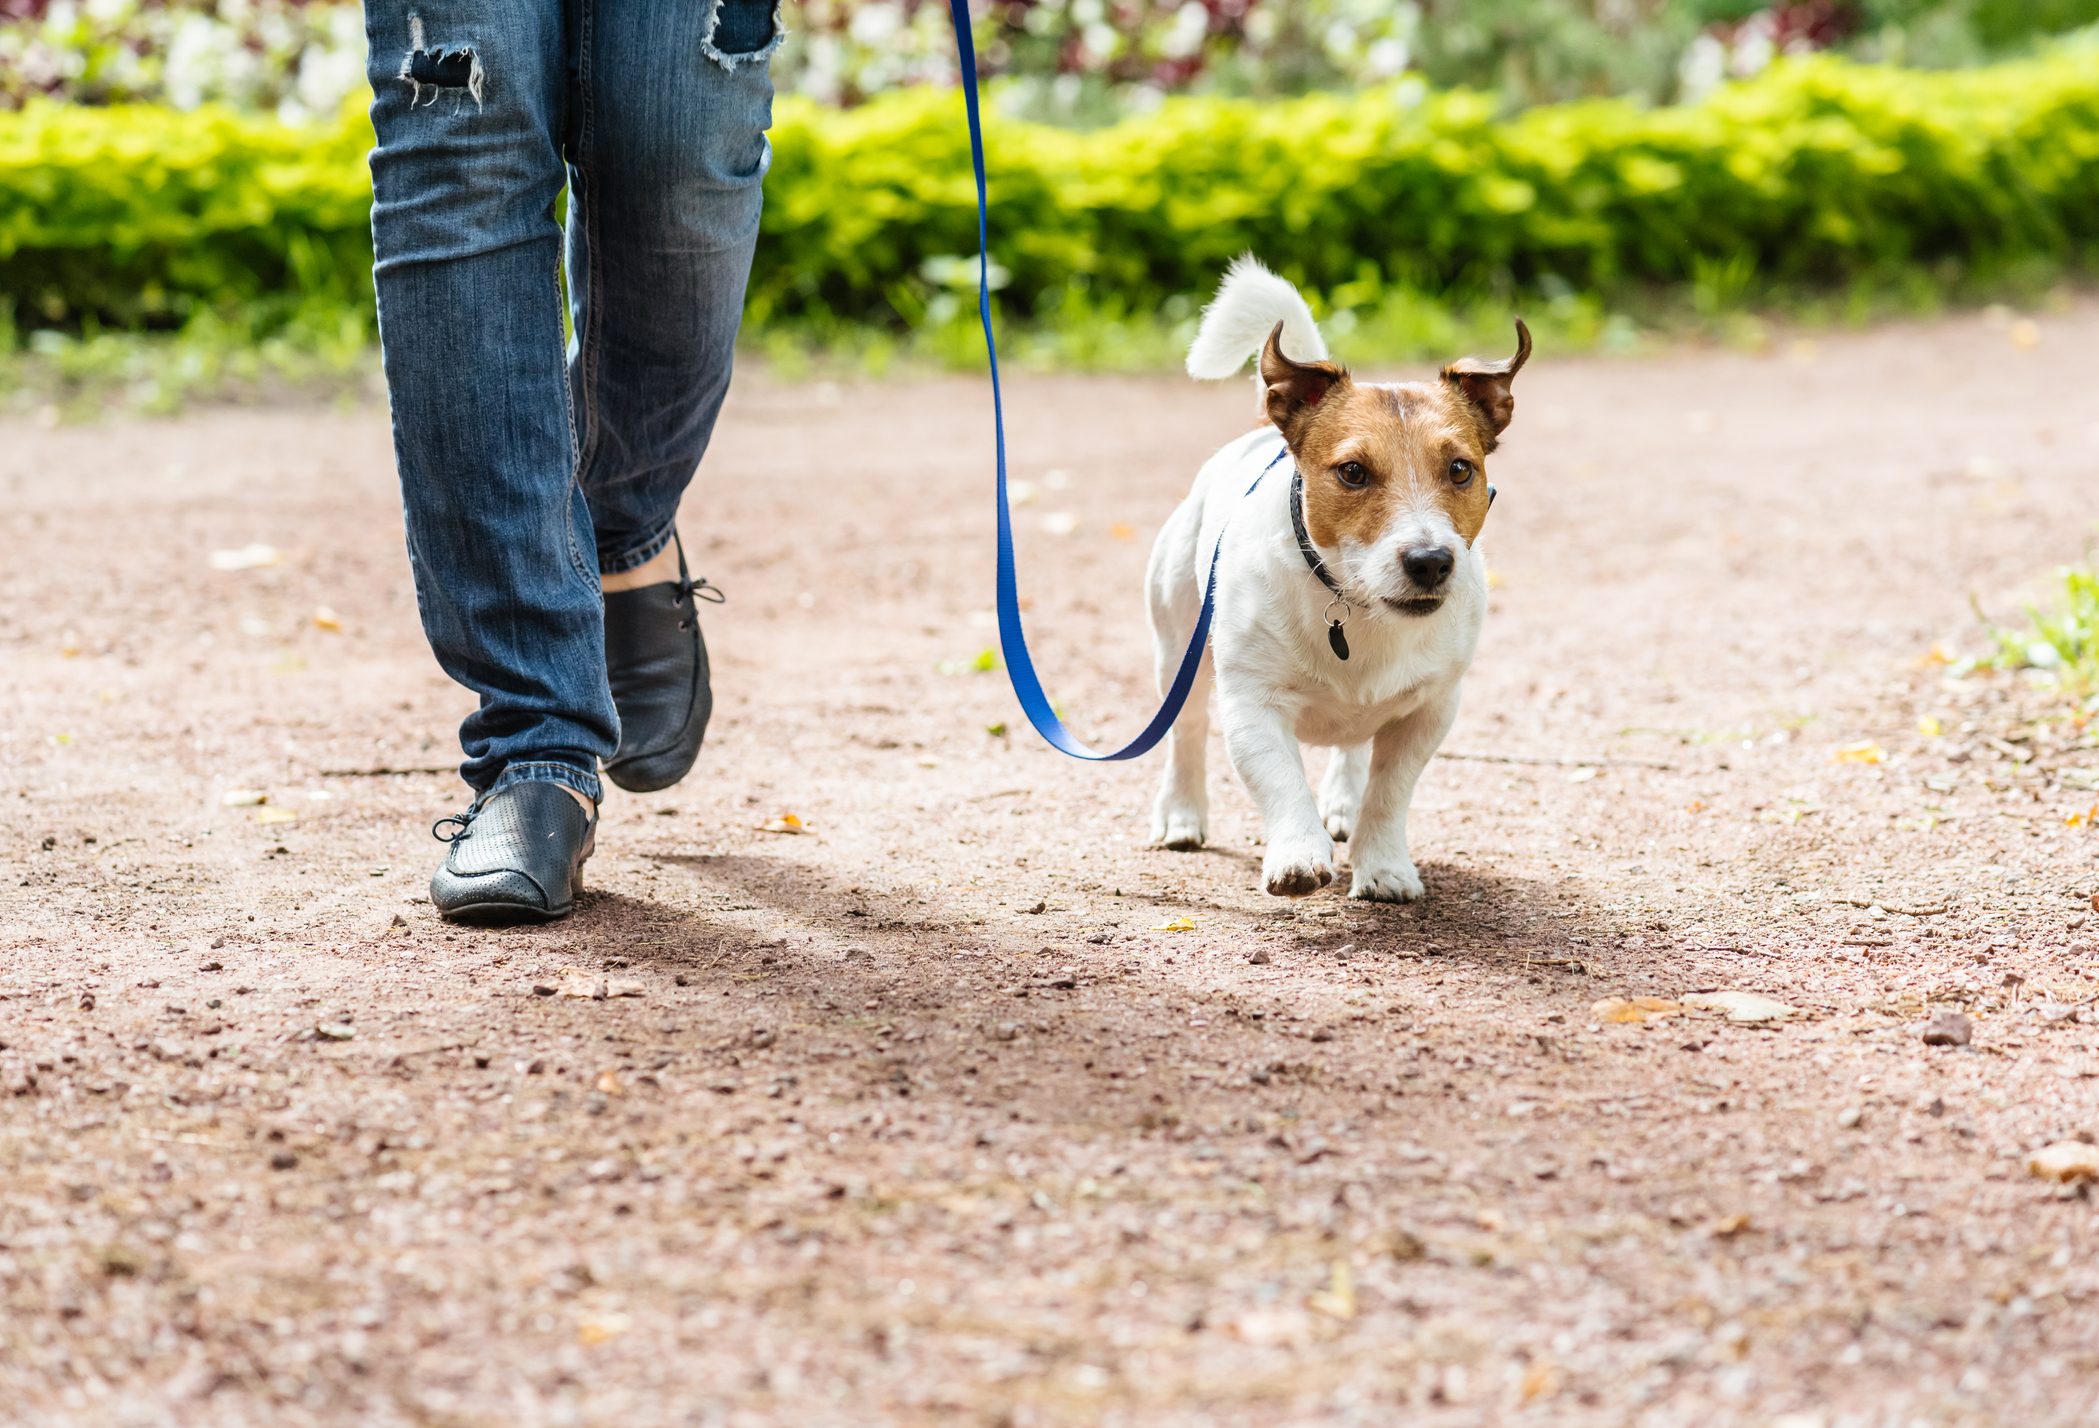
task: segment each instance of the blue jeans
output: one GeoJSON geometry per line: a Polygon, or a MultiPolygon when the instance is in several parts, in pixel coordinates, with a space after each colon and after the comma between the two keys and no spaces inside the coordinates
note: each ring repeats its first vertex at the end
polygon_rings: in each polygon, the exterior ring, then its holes
{"type": "Polygon", "coordinates": [[[371,155],[376,290],[411,566],[424,629],[443,670],[481,697],[462,727],[463,777],[478,795],[525,778],[561,782],[597,800],[599,762],[615,752],[620,732],[606,677],[600,575],[642,565],[668,544],[679,500],[705,450],[726,389],[759,222],[772,96],[768,59],[780,36],[775,0],[366,0],[376,148],[371,155]],[[565,253],[573,336],[564,341],[561,279],[565,253]],[[567,188],[566,233],[555,211],[567,188]]]}

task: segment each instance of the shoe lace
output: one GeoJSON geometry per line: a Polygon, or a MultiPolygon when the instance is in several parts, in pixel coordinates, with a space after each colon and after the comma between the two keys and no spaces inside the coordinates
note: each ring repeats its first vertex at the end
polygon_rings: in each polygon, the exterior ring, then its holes
{"type": "Polygon", "coordinates": [[[706,600],[716,604],[726,603],[726,594],[718,587],[712,586],[705,576],[695,579],[687,578],[679,580],[674,586],[674,598],[679,604],[689,598],[706,600]]]}
{"type": "Polygon", "coordinates": [[[449,844],[456,843],[468,835],[472,823],[478,814],[478,806],[468,808],[464,813],[446,816],[432,825],[432,836],[439,841],[449,844]],[[453,825],[452,832],[443,831],[448,825],[453,825]]]}
{"type": "MultiPolygon", "coordinates": [[[[694,579],[681,575],[681,579],[673,584],[673,604],[682,606],[689,600],[705,599],[711,603],[724,604],[727,596],[717,587],[712,586],[704,576],[694,579]]],[[[689,630],[694,622],[691,616],[680,618],[678,629],[689,630]]]]}

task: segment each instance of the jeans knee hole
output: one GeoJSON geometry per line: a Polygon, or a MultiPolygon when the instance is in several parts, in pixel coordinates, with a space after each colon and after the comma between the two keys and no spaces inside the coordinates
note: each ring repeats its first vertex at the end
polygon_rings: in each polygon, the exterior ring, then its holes
{"type": "Polygon", "coordinates": [[[715,0],[714,10],[702,48],[709,58],[731,70],[741,64],[758,62],[768,57],[781,39],[778,0],[715,0]]]}

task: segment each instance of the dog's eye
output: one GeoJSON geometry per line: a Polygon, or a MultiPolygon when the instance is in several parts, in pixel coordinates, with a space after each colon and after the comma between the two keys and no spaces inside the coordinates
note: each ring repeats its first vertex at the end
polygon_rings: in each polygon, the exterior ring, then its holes
{"type": "Polygon", "coordinates": [[[1465,458],[1454,458],[1449,465],[1449,476],[1455,486],[1464,487],[1471,483],[1475,475],[1475,465],[1465,458]]]}
{"type": "Polygon", "coordinates": [[[1343,485],[1352,489],[1362,489],[1370,483],[1370,472],[1360,463],[1351,461],[1341,464],[1335,468],[1336,477],[1343,485]]]}

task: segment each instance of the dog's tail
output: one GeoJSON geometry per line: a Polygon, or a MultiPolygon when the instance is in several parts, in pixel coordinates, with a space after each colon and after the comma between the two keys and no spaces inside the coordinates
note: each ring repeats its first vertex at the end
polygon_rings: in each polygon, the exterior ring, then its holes
{"type": "Polygon", "coordinates": [[[1294,285],[1270,271],[1249,253],[1233,261],[1214,299],[1205,309],[1185,364],[1190,375],[1199,379],[1224,379],[1239,373],[1249,357],[1259,354],[1278,321],[1284,325],[1283,351],[1299,362],[1323,361],[1329,357],[1325,342],[1304,299],[1294,285]]]}

